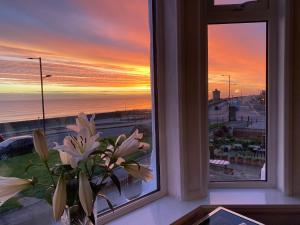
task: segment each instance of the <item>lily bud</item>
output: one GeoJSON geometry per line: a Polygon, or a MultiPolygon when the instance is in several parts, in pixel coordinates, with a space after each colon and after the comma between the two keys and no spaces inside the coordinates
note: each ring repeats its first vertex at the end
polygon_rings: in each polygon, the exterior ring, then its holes
{"type": "Polygon", "coordinates": [[[134,164],[126,164],[125,166],[124,164],[124,169],[127,170],[128,173],[135,177],[143,180],[147,182],[152,180],[153,178],[152,170],[146,167],[146,166],[134,164]]]}
{"type": "Polygon", "coordinates": [[[114,156],[119,157],[124,157],[132,154],[140,150],[145,151],[149,150],[150,149],[150,145],[146,143],[140,141],[143,137],[143,133],[139,133],[139,130],[137,129],[127,138],[127,140],[125,135],[120,135],[117,139],[115,145],[116,143],[116,148],[114,154],[114,156]]]}
{"type": "Polygon", "coordinates": [[[63,176],[60,176],[54,193],[53,198],[53,211],[54,219],[57,220],[61,217],[64,211],[66,204],[66,184],[65,180],[63,176]]]}
{"type": "Polygon", "coordinates": [[[40,157],[43,161],[47,161],[48,159],[48,150],[45,138],[43,133],[39,130],[35,130],[33,133],[34,146],[36,151],[40,157]]]}
{"type": "Polygon", "coordinates": [[[88,178],[85,173],[81,172],[80,171],[79,178],[79,198],[82,206],[87,216],[91,216],[93,209],[93,194],[88,178]]]}
{"type": "Polygon", "coordinates": [[[28,187],[32,184],[32,180],[22,179],[17,178],[13,177],[1,177],[0,175],[0,206],[6,202],[9,199],[17,194],[21,191],[28,187]]]}
{"type": "Polygon", "coordinates": [[[121,144],[122,142],[126,140],[126,135],[122,134],[123,135],[118,136],[117,141],[116,139],[115,144],[116,146],[121,144]]]}

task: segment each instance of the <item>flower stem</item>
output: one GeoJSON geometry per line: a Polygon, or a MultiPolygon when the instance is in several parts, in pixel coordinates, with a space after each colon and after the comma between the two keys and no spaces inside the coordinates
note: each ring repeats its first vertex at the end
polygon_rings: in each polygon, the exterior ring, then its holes
{"type": "Polygon", "coordinates": [[[49,184],[37,183],[35,184],[38,185],[46,187],[49,187],[49,184]]]}
{"type": "Polygon", "coordinates": [[[87,162],[85,162],[85,167],[87,175],[88,173],[89,178],[91,178],[91,174],[89,172],[87,162]]]}
{"type": "Polygon", "coordinates": [[[52,182],[54,186],[55,188],[56,186],[56,185],[52,175],[47,161],[44,161],[46,167],[52,182]]]}

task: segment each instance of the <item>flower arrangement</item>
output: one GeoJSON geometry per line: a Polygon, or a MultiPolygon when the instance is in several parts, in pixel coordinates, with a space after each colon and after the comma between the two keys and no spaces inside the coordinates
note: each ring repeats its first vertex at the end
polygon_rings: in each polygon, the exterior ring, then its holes
{"type": "MultiPolygon", "coordinates": [[[[128,156],[137,151],[146,151],[150,149],[149,144],[142,142],[143,134],[136,130],[127,138],[123,133],[115,140],[108,138],[101,138],[97,132],[93,116],[89,119],[84,113],[80,113],[76,119],[76,124],[67,126],[68,129],[76,133],[76,135],[69,135],[64,138],[62,145],[55,143],[54,150],[59,152],[60,161],[50,168],[48,162],[49,152],[45,138],[43,133],[39,130],[34,131],[33,135],[34,145],[36,151],[48,172],[51,183],[47,188],[49,198],[45,197],[52,206],[53,210],[53,216],[55,220],[60,220],[65,224],[94,224],[95,220],[93,212],[95,202],[97,197],[104,198],[107,202],[109,207],[113,210],[112,202],[100,191],[107,185],[109,179],[114,184],[121,194],[121,187],[119,179],[114,172],[116,168],[122,168],[128,172],[131,176],[146,181],[150,181],[153,177],[152,172],[147,166],[138,164],[138,162],[128,159],[128,156]],[[73,219],[71,215],[75,215],[73,219]]],[[[34,177],[30,179],[23,179],[12,177],[0,177],[0,206],[6,201],[23,190],[39,184],[39,180],[34,177]]]]}

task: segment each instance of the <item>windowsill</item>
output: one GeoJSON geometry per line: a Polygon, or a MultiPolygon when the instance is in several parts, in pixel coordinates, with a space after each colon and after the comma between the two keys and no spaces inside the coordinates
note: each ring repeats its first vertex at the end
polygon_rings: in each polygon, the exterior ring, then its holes
{"type": "Polygon", "coordinates": [[[107,224],[110,225],[122,225],[126,224],[135,225],[148,225],[169,224],[177,220],[198,207],[202,205],[267,205],[300,205],[300,197],[289,197],[284,195],[279,191],[275,189],[211,189],[208,194],[209,196],[202,200],[186,201],[181,201],[169,196],[164,197],[158,200],[132,212],[117,219],[107,224]]]}

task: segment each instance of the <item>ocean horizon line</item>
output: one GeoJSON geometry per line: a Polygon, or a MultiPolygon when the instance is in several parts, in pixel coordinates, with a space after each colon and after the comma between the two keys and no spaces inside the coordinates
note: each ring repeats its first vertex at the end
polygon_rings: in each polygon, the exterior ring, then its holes
{"type": "MultiPolygon", "coordinates": [[[[79,113],[84,113],[89,116],[93,115],[94,114],[95,115],[95,119],[100,116],[107,115],[108,117],[113,115],[114,114],[124,114],[131,114],[134,112],[138,113],[147,112],[151,112],[152,110],[148,108],[144,108],[140,109],[136,109],[120,110],[101,112],[89,112],[87,113],[83,111],[76,114],[69,115],[55,116],[49,117],[45,117],[45,121],[56,120],[62,120],[75,118],[79,113]]],[[[40,122],[42,123],[43,118],[41,117],[34,119],[29,119],[9,121],[0,121],[0,126],[2,125],[18,123],[27,122],[40,122]]]]}

